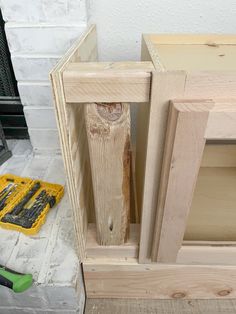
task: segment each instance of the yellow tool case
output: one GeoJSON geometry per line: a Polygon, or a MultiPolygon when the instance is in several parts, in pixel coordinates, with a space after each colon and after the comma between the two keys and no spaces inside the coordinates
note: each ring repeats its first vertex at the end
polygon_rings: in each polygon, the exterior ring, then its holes
{"type": "Polygon", "coordinates": [[[28,178],[19,177],[11,174],[0,176],[0,227],[19,231],[27,235],[33,235],[37,233],[45,222],[47,213],[53,206],[59,203],[64,193],[64,187],[60,185],[46,182],[39,180],[35,180],[28,178]]]}

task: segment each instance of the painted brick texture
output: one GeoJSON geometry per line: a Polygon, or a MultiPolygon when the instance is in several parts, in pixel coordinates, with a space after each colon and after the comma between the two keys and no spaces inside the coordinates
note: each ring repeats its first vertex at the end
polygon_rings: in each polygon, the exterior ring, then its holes
{"type": "Polygon", "coordinates": [[[58,153],[60,148],[54,110],[44,110],[40,107],[53,106],[53,100],[51,88],[49,80],[49,73],[55,65],[59,59],[72,44],[83,32],[86,28],[87,24],[87,0],[20,0],[0,0],[3,17],[6,22],[5,27],[8,43],[10,49],[13,66],[18,85],[20,95],[23,106],[30,106],[31,109],[24,108],[30,137],[35,152],[51,153],[58,153]],[[45,113],[45,119],[42,117],[45,113]]]}

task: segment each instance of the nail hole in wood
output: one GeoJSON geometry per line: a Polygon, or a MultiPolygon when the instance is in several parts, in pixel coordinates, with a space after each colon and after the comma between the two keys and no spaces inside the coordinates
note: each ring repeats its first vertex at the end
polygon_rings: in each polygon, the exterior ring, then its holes
{"type": "Polygon", "coordinates": [[[113,222],[111,218],[112,217],[109,217],[108,222],[109,229],[112,233],[113,229],[113,222]]]}

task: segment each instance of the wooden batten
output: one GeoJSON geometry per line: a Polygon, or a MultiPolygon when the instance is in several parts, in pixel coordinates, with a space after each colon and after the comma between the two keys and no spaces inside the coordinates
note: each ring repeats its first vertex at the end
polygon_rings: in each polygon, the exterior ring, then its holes
{"type": "Polygon", "coordinates": [[[68,65],[66,70],[63,75],[64,86],[66,101],[71,103],[104,102],[144,102],[149,100],[150,94],[150,89],[151,71],[153,70],[153,66],[151,62],[120,62],[114,63],[102,62],[100,63],[72,63],[68,65]]]}
{"type": "Polygon", "coordinates": [[[130,131],[130,108],[129,104],[123,103],[96,103],[85,105],[85,114],[88,144],[92,175],[97,231],[97,239],[99,244],[104,245],[119,245],[124,243],[128,235],[130,218],[130,184],[131,154],[130,131]]]}

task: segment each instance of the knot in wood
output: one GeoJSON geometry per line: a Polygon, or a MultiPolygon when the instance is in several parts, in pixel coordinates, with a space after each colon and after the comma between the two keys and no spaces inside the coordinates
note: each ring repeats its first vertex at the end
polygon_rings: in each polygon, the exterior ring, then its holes
{"type": "Polygon", "coordinates": [[[109,121],[114,121],[118,120],[121,116],[123,112],[123,107],[122,103],[96,103],[97,109],[97,111],[102,118],[109,121]]]}
{"type": "Polygon", "coordinates": [[[229,289],[224,289],[226,290],[222,290],[218,292],[218,295],[221,296],[226,296],[230,294],[231,292],[231,290],[229,289]]]}
{"type": "Polygon", "coordinates": [[[172,298],[176,299],[180,299],[185,297],[187,295],[183,292],[177,292],[172,294],[172,298]]]}

